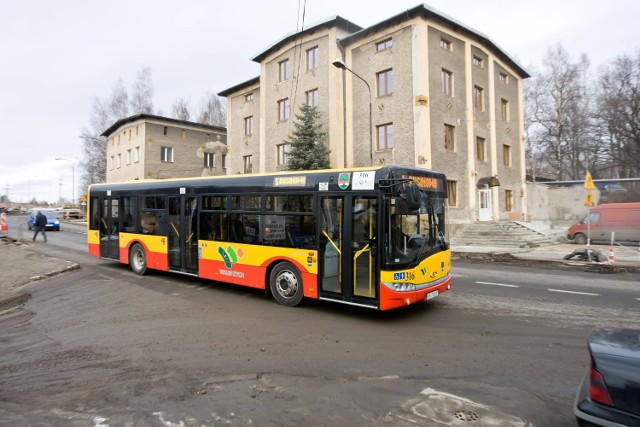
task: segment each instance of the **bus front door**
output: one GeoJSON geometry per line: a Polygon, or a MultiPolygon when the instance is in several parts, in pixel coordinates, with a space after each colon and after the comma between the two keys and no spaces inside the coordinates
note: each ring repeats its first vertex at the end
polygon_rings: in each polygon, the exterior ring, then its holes
{"type": "Polygon", "coordinates": [[[169,270],[197,274],[198,270],[197,237],[197,198],[191,197],[178,196],[176,197],[169,197],[169,205],[168,244],[169,270]]]}
{"type": "Polygon", "coordinates": [[[118,199],[112,198],[105,198],[100,200],[100,222],[99,226],[100,232],[100,255],[102,258],[119,259],[119,206],[118,199]]]}
{"type": "Polygon", "coordinates": [[[375,237],[377,221],[377,205],[375,197],[349,196],[321,196],[321,223],[320,236],[322,244],[320,258],[322,262],[320,296],[325,299],[339,300],[368,306],[377,304],[377,290],[375,285],[377,276],[376,259],[377,243],[375,237]]]}

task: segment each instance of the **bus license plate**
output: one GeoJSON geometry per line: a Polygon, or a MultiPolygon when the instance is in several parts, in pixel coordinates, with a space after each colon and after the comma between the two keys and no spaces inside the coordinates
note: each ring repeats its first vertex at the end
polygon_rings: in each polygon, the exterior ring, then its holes
{"type": "Polygon", "coordinates": [[[429,292],[426,296],[426,301],[428,301],[438,296],[439,293],[438,290],[434,290],[436,291],[429,292]]]}

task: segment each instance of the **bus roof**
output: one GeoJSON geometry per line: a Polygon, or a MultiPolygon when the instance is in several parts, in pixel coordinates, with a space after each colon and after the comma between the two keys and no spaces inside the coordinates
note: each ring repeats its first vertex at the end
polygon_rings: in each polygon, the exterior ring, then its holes
{"type": "Polygon", "coordinates": [[[248,192],[255,191],[263,191],[270,188],[277,189],[285,189],[291,191],[308,191],[317,190],[321,187],[326,191],[358,190],[373,190],[375,185],[382,180],[397,178],[421,177],[432,178],[441,183],[434,191],[446,193],[445,175],[439,172],[421,168],[401,166],[382,166],[374,167],[304,171],[290,171],[260,174],[234,175],[168,179],[136,180],[127,182],[94,184],[90,186],[89,192],[93,194],[109,191],[161,191],[165,190],[170,193],[177,192],[178,188],[188,187],[198,194],[212,191],[211,187],[216,187],[213,191],[223,193],[241,188],[248,192]],[[373,173],[372,176],[366,173],[373,173]]]}

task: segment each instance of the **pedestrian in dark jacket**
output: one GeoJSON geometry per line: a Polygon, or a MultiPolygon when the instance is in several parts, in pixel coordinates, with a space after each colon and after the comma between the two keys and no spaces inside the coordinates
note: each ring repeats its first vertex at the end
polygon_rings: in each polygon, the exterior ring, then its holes
{"type": "Polygon", "coordinates": [[[34,234],[33,239],[34,243],[39,232],[41,232],[44,239],[44,242],[47,242],[47,237],[45,231],[45,230],[47,223],[47,217],[40,211],[38,211],[34,222],[35,233],[34,234]]]}

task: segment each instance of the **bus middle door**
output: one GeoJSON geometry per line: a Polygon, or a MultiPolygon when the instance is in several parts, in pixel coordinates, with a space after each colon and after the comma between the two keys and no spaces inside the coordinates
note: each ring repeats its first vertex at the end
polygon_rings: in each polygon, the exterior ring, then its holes
{"type": "Polygon", "coordinates": [[[169,270],[197,274],[198,268],[197,239],[197,197],[175,196],[177,197],[169,197],[169,220],[167,232],[168,236],[169,270]]]}
{"type": "Polygon", "coordinates": [[[320,198],[321,212],[320,240],[322,245],[320,256],[322,264],[321,290],[321,298],[344,301],[368,306],[377,304],[377,291],[375,286],[377,274],[375,230],[377,225],[376,197],[348,196],[324,196],[320,198]]]}

